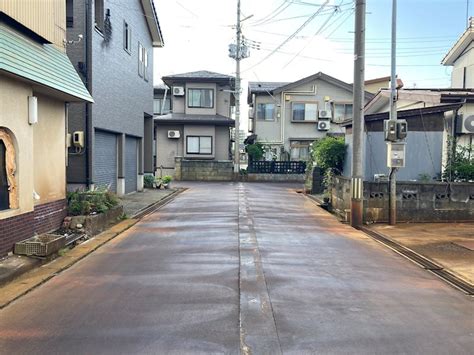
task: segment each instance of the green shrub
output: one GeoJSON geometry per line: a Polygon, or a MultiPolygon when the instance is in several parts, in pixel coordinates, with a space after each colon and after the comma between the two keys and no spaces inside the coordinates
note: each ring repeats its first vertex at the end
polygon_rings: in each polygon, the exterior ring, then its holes
{"type": "Polygon", "coordinates": [[[144,187],[147,188],[153,188],[155,180],[155,177],[152,175],[145,175],[144,178],[144,187]]]}
{"type": "Polygon", "coordinates": [[[102,213],[118,205],[119,201],[116,195],[106,189],[97,189],[93,190],[72,192],[67,194],[68,206],[68,215],[88,215],[94,213],[102,213]]]}
{"type": "Polygon", "coordinates": [[[448,142],[448,151],[447,162],[442,176],[444,180],[451,181],[474,181],[474,147],[472,144],[464,145],[458,145],[452,137],[448,142]]]}
{"type": "Polygon", "coordinates": [[[255,143],[246,146],[246,150],[248,154],[249,158],[249,160],[253,161],[257,161],[261,160],[264,154],[264,150],[262,145],[259,143],[255,143]]]}
{"type": "Polygon", "coordinates": [[[172,176],[168,175],[166,175],[161,178],[161,179],[164,184],[167,184],[171,182],[172,180],[172,176]]]}
{"type": "Polygon", "coordinates": [[[334,173],[338,174],[342,173],[346,149],[344,138],[340,137],[333,137],[327,136],[320,140],[315,141],[312,146],[312,158],[314,161],[314,165],[319,167],[325,170],[329,169],[333,170],[334,173]]]}

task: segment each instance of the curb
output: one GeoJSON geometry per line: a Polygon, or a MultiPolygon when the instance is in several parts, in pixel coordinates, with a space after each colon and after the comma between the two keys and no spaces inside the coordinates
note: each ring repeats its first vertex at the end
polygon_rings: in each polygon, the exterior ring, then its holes
{"type": "Polygon", "coordinates": [[[145,207],[136,212],[131,218],[136,219],[140,219],[151,213],[164,206],[170,202],[178,195],[187,190],[187,188],[178,188],[177,190],[168,195],[164,198],[145,207]]]}
{"type": "MultiPolygon", "coordinates": [[[[395,241],[389,237],[363,226],[361,226],[356,228],[378,242],[389,248],[398,254],[413,262],[419,266],[435,275],[455,288],[470,296],[474,295],[474,285],[446,269],[434,261],[395,241]]],[[[304,194],[304,196],[319,206],[320,202],[316,197],[304,194]]],[[[335,215],[330,212],[326,210],[328,214],[335,215]]]]}
{"type": "Polygon", "coordinates": [[[137,212],[134,217],[122,221],[71,250],[63,256],[20,275],[15,279],[8,283],[0,287],[0,310],[8,306],[9,304],[25,295],[62,272],[66,270],[98,249],[113,239],[117,237],[140,221],[142,218],[169,203],[178,195],[187,189],[181,188],[162,199],[148,206],[137,212]]]}

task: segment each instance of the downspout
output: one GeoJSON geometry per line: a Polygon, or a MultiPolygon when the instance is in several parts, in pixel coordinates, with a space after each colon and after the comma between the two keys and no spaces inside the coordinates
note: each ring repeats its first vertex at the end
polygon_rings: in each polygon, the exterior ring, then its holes
{"type": "Polygon", "coordinates": [[[162,104],[160,112],[161,115],[163,115],[166,99],[167,97],[168,87],[166,86],[164,95],[162,104]]]}
{"type": "MultiPolygon", "coordinates": [[[[85,0],[85,37],[84,41],[85,47],[85,53],[86,71],[85,75],[86,83],[86,87],[92,96],[92,92],[91,57],[92,40],[91,31],[91,11],[90,0],[85,0]]],[[[92,108],[90,103],[86,101],[85,116],[86,146],[86,182],[88,189],[92,183],[92,151],[91,147],[92,139],[92,129],[91,114],[92,108]]]]}

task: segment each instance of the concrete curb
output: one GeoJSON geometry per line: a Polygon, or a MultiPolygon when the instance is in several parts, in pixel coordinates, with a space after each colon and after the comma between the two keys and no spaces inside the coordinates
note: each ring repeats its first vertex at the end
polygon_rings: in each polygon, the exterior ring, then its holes
{"type": "Polygon", "coordinates": [[[40,266],[19,276],[10,282],[0,287],[0,309],[4,308],[14,301],[18,299],[72,266],[89,255],[139,222],[142,218],[169,203],[177,196],[187,189],[181,188],[162,199],[142,209],[136,215],[137,217],[128,219],[121,222],[72,249],[63,256],[40,266]]]}
{"type": "MultiPolygon", "coordinates": [[[[426,270],[437,276],[455,288],[470,296],[474,295],[474,286],[468,281],[430,259],[399,243],[391,238],[364,226],[356,228],[373,239],[426,270]]],[[[315,197],[305,194],[304,196],[319,206],[321,201],[315,197]]],[[[327,213],[334,215],[334,214],[326,210],[327,213]]]]}

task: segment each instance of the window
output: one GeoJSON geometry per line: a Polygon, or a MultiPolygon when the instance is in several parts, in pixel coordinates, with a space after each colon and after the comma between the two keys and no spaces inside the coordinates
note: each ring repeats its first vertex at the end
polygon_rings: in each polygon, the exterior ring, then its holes
{"type": "Polygon", "coordinates": [[[316,121],[317,119],[318,106],[317,103],[293,103],[292,106],[292,120],[295,121],[316,121]]]}
{"type": "Polygon", "coordinates": [[[166,114],[170,112],[171,110],[171,100],[170,98],[166,98],[163,110],[162,112],[163,99],[161,98],[157,98],[159,99],[154,99],[154,114],[166,114]]]}
{"type": "Polygon", "coordinates": [[[131,51],[131,29],[127,22],[124,21],[124,29],[123,34],[124,38],[124,42],[123,47],[124,45],[124,50],[128,52],[130,55],[131,51]]]}
{"type": "Polygon", "coordinates": [[[213,108],[214,106],[213,102],[214,94],[214,89],[188,89],[188,107],[195,108],[213,108]]]}
{"type": "Polygon", "coordinates": [[[144,72],[144,77],[145,81],[148,81],[148,49],[144,47],[143,48],[143,54],[144,72]]]}
{"type": "Polygon", "coordinates": [[[187,139],[186,144],[187,148],[186,150],[187,154],[192,154],[211,155],[212,153],[212,137],[210,136],[187,136],[186,139],[187,139]]]}
{"type": "Polygon", "coordinates": [[[291,160],[294,161],[307,161],[309,157],[311,141],[291,141],[290,146],[290,152],[291,160]]]}
{"type": "Polygon", "coordinates": [[[353,108],[352,103],[333,103],[333,118],[334,122],[341,122],[347,119],[348,119],[352,118],[353,114],[353,108]]]}
{"type": "Polygon", "coordinates": [[[0,210],[9,209],[9,194],[7,174],[6,165],[6,148],[4,142],[0,139],[0,210]]]}
{"type": "Polygon", "coordinates": [[[143,77],[144,67],[143,47],[140,42],[139,44],[138,42],[138,72],[140,77],[143,77]]]}
{"type": "Polygon", "coordinates": [[[73,26],[74,21],[73,14],[73,0],[67,0],[66,3],[66,27],[68,28],[72,28],[73,26]]]}
{"type": "Polygon", "coordinates": [[[138,70],[139,76],[144,78],[145,81],[148,81],[148,50],[144,47],[143,47],[141,43],[138,43],[138,70]]]}
{"type": "Polygon", "coordinates": [[[94,6],[95,18],[95,27],[101,32],[105,31],[104,30],[104,0],[95,0],[94,6]]]}
{"type": "Polygon", "coordinates": [[[265,104],[258,104],[257,107],[257,119],[270,121],[274,120],[275,108],[275,104],[267,103],[265,104]]]}

